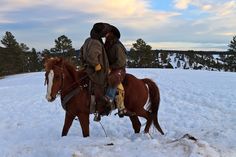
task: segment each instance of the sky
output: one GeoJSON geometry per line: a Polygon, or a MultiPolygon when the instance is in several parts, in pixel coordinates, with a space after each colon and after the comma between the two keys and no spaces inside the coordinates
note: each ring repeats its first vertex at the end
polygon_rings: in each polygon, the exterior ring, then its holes
{"type": "Polygon", "coordinates": [[[106,22],[116,26],[121,32],[121,40],[128,50],[137,39],[141,38],[154,49],[196,50],[204,50],[223,51],[228,49],[228,45],[236,34],[236,0],[145,0],[56,0],[42,0],[38,1],[30,0],[0,0],[0,38],[4,36],[6,31],[10,31],[19,43],[24,43],[31,48],[35,48],[39,51],[52,48],[55,44],[54,40],[60,36],[65,35],[72,40],[72,44],[75,49],[79,49],[87,38],[94,23],[99,22],[106,22]]]}

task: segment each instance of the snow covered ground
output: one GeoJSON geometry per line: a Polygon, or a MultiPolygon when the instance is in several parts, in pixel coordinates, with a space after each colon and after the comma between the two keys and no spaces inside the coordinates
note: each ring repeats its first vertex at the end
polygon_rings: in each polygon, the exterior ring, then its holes
{"type": "MultiPolygon", "coordinates": [[[[106,137],[100,124],[92,121],[94,115],[91,115],[90,122],[91,136],[87,138],[82,137],[81,129],[79,123],[75,120],[67,137],[60,136],[64,120],[64,112],[60,105],[59,99],[52,103],[47,102],[45,98],[46,87],[43,86],[44,80],[44,73],[34,73],[9,76],[0,80],[0,156],[3,157],[92,157],[123,157],[123,156],[136,157],[236,157],[236,73],[182,70],[150,69],[128,69],[129,72],[140,78],[148,77],[153,79],[159,86],[161,94],[161,102],[159,112],[159,121],[162,128],[166,134],[162,136],[152,127],[150,131],[151,136],[143,133],[138,134],[134,134],[130,122],[128,118],[120,118],[112,114],[108,117],[103,117],[101,122],[106,130],[108,137],[106,137]],[[196,141],[186,138],[182,138],[187,133],[199,140],[196,141]]],[[[142,118],[142,124],[146,123],[142,118]]]]}

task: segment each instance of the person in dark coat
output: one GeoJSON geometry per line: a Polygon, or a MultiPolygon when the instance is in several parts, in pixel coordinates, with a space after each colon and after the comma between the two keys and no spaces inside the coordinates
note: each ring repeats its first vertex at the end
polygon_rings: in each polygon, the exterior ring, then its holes
{"type": "Polygon", "coordinates": [[[126,72],[125,67],[126,69],[126,61],[127,57],[126,50],[124,46],[120,41],[120,31],[114,26],[110,25],[110,27],[107,31],[106,36],[105,47],[107,55],[109,62],[110,72],[108,78],[108,82],[109,86],[106,92],[105,96],[105,100],[111,103],[112,103],[116,96],[116,105],[117,103],[118,113],[119,117],[127,116],[131,116],[135,114],[131,112],[126,109],[124,105],[124,89],[122,83],[125,77],[126,72]],[[118,93],[117,97],[116,92],[118,92],[118,93]]]}
{"type": "MultiPolygon", "coordinates": [[[[103,96],[104,96],[107,79],[109,68],[109,63],[105,49],[102,39],[105,35],[104,31],[106,28],[108,24],[104,23],[95,23],[90,33],[90,37],[86,39],[80,50],[80,57],[81,63],[88,75],[92,82],[93,89],[95,97],[96,104],[95,108],[97,110],[98,105],[104,105],[104,101],[103,96]]],[[[100,121],[100,113],[97,111],[94,118],[95,121],[100,121]]]]}

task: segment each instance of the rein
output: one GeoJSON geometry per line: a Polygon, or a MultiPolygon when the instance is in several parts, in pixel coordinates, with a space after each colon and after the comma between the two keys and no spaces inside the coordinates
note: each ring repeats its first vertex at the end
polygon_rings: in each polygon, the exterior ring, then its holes
{"type": "Polygon", "coordinates": [[[88,87],[88,85],[86,84],[82,85],[80,85],[80,86],[74,89],[63,97],[62,99],[61,97],[61,103],[64,110],[66,110],[66,105],[70,100],[70,99],[82,90],[84,90],[82,89],[88,87]]]}
{"type": "Polygon", "coordinates": [[[62,80],[61,81],[62,83],[59,92],[58,90],[58,95],[62,96],[61,97],[61,102],[62,108],[66,111],[67,111],[66,108],[67,108],[67,104],[71,99],[72,98],[81,91],[85,88],[88,87],[88,84],[80,85],[81,81],[82,81],[88,77],[88,75],[86,75],[81,78],[77,81],[73,82],[71,86],[64,90],[66,94],[62,93],[62,89],[64,88],[64,81],[65,77],[64,72],[64,64],[62,67],[56,66],[54,67],[60,70],[58,71],[60,71],[62,76],[61,77],[62,80]]]}
{"type": "MultiPolygon", "coordinates": [[[[72,98],[81,91],[85,88],[88,87],[88,84],[80,85],[79,86],[80,82],[88,77],[88,75],[87,75],[83,76],[83,77],[79,79],[79,81],[72,84],[68,89],[72,89],[70,88],[76,85],[79,85],[78,87],[75,88],[70,91],[62,97],[62,92],[60,92],[61,98],[61,102],[62,108],[66,111],[67,111],[66,108],[67,108],[67,104],[71,99],[72,98]]],[[[63,76],[62,84],[64,85],[64,78],[63,76]]],[[[64,73],[63,74],[64,76],[64,73]]],[[[62,88],[61,89],[62,91],[62,88]]]]}

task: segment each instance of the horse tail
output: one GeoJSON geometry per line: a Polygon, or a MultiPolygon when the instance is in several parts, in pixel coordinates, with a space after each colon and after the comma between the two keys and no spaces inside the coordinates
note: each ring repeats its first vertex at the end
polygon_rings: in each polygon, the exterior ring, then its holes
{"type": "Polygon", "coordinates": [[[141,80],[148,86],[149,90],[150,101],[151,101],[152,119],[154,125],[159,132],[163,135],[164,135],[164,133],[161,128],[158,121],[158,113],[160,102],[160,94],[159,89],[155,82],[154,82],[150,79],[146,78],[141,80]]]}

